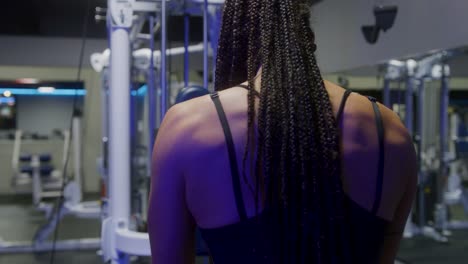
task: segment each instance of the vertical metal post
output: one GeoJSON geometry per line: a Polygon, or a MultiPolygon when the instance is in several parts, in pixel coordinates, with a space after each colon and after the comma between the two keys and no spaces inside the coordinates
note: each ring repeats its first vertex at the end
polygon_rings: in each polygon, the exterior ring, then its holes
{"type": "Polygon", "coordinates": [[[422,78],[419,83],[418,91],[417,114],[417,131],[418,141],[417,148],[418,170],[418,205],[419,223],[418,223],[421,228],[426,225],[425,214],[425,203],[424,190],[425,186],[424,177],[424,171],[422,165],[423,137],[424,139],[424,120],[425,84],[425,80],[426,79],[422,78]]]}
{"type": "Polygon", "coordinates": [[[130,98],[131,92],[129,88],[131,83],[131,60],[130,29],[132,25],[133,10],[129,0],[108,0],[109,13],[108,17],[110,29],[110,42],[111,52],[110,57],[109,104],[109,118],[108,122],[109,148],[109,213],[114,223],[119,223],[126,225],[129,219],[130,213],[130,98]]]}
{"type": "MultiPolygon", "coordinates": [[[[451,158],[455,159],[459,158],[456,150],[456,146],[458,137],[458,129],[460,120],[458,112],[454,112],[450,113],[449,118],[449,127],[448,136],[449,140],[447,146],[448,150],[447,150],[451,158]]],[[[459,161],[455,161],[448,164],[450,173],[449,173],[447,181],[447,186],[446,190],[451,193],[456,191],[460,189],[460,177],[457,169],[461,166],[459,161]]]]}
{"type": "Polygon", "coordinates": [[[412,76],[408,76],[406,85],[405,98],[405,125],[407,129],[412,136],[414,135],[413,125],[414,113],[413,95],[414,89],[414,79],[412,76]]]}
{"type": "Polygon", "coordinates": [[[208,48],[209,50],[208,41],[208,29],[209,31],[208,24],[208,15],[209,17],[208,10],[208,0],[204,0],[203,7],[203,47],[204,45],[203,53],[203,85],[205,89],[209,89],[208,84],[209,86],[208,78],[209,74],[208,65],[208,48]]]}
{"type": "Polygon", "coordinates": [[[133,215],[140,212],[140,204],[139,204],[137,191],[139,187],[138,177],[132,177],[132,175],[135,175],[137,170],[137,164],[135,159],[137,151],[137,147],[140,142],[139,137],[139,133],[138,122],[139,124],[138,97],[137,92],[138,84],[131,79],[130,89],[131,93],[130,102],[130,155],[131,159],[130,172],[130,184],[131,194],[130,203],[131,215],[133,215]]]}
{"type": "MultiPolygon", "coordinates": [[[[408,74],[406,82],[405,103],[405,125],[412,138],[413,138],[414,134],[413,127],[413,105],[414,77],[410,74],[408,74]]],[[[411,217],[408,217],[406,224],[404,234],[405,232],[405,236],[407,236],[411,237],[413,234],[411,217]]],[[[412,215],[412,212],[409,214],[412,215]]]]}
{"type": "Polygon", "coordinates": [[[392,109],[391,102],[391,93],[390,86],[391,80],[387,78],[385,78],[384,81],[383,93],[384,105],[391,109],[392,109]]]}
{"type": "Polygon", "coordinates": [[[131,195],[130,188],[130,136],[130,99],[131,92],[129,88],[131,83],[130,75],[131,75],[130,59],[131,55],[130,38],[130,29],[132,25],[133,10],[131,4],[128,0],[109,0],[108,4],[110,12],[108,17],[111,22],[110,43],[111,50],[110,61],[109,117],[109,215],[103,222],[102,229],[104,233],[101,244],[103,251],[105,261],[110,261],[114,264],[121,263],[128,263],[129,256],[121,253],[115,248],[115,238],[114,233],[118,225],[121,229],[127,227],[130,216],[130,199],[131,195]],[[106,232],[113,234],[105,236],[106,232]]]}
{"type": "Polygon", "coordinates": [[[101,190],[100,188],[101,196],[101,213],[102,219],[106,219],[109,215],[108,202],[109,195],[108,190],[109,189],[108,164],[108,146],[109,142],[108,138],[109,124],[109,78],[108,76],[109,72],[108,68],[104,68],[102,75],[101,103],[101,118],[102,128],[101,134],[102,152],[101,177],[101,190]]]}
{"type": "Polygon", "coordinates": [[[33,205],[35,206],[39,206],[42,198],[42,189],[40,173],[40,160],[38,155],[32,155],[31,165],[33,169],[33,175],[32,173],[33,182],[32,186],[33,192],[33,196],[32,194],[33,200],[33,205]]]}
{"type": "Polygon", "coordinates": [[[79,194],[81,199],[83,185],[82,187],[82,157],[81,148],[82,144],[81,131],[81,117],[80,113],[75,112],[74,115],[72,123],[72,129],[73,151],[73,156],[74,180],[79,188],[80,188],[80,192],[79,194]]]}
{"type": "Polygon", "coordinates": [[[167,11],[166,0],[162,0],[161,3],[161,65],[160,69],[161,73],[161,80],[160,78],[161,83],[160,88],[161,86],[161,108],[160,115],[161,115],[160,119],[161,123],[167,111],[168,99],[167,78],[166,61],[167,39],[167,21],[166,17],[167,15],[167,11]]]}
{"type": "Polygon", "coordinates": [[[110,103],[109,124],[109,163],[110,187],[109,192],[110,200],[110,213],[114,219],[127,221],[130,215],[130,111],[130,92],[129,88],[130,82],[130,47],[129,32],[121,28],[116,28],[111,34],[111,43],[112,47],[111,58],[111,86],[109,99],[110,103]]]}
{"type": "Polygon", "coordinates": [[[190,16],[187,12],[184,16],[184,85],[186,88],[189,84],[189,51],[190,33],[190,16]]]}
{"type": "Polygon", "coordinates": [[[446,65],[443,65],[443,74],[441,80],[440,103],[440,125],[439,129],[440,139],[440,171],[437,184],[439,188],[437,196],[438,198],[438,202],[442,204],[443,202],[443,196],[445,184],[444,178],[447,176],[447,167],[446,154],[447,150],[448,128],[448,118],[449,96],[449,79],[446,73],[445,69],[446,65]]]}
{"type": "Polygon", "coordinates": [[[109,72],[107,68],[103,69],[102,77],[101,104],[102,121],[101,134],[103,159],[102,163],[104,176],[107,180],[108,160],[108,148],[109,114],[109,80],[108,76],[109,72]]]}
{"type": "Polygon", "coordinates": [[[148,154],[148,167],[147,165],[148,175],[152,174],[150,168],[152,157],[152,150],[154,143],[155,138],[156,118],[156,105],[155,82],[155,78],[154,55],[154,30],[155,20],[154,16],[149,16],[150,36],[150,50],[151,50],[149,71],[147,84],[148,90],[147,97],[148,95],[148,154]]]}

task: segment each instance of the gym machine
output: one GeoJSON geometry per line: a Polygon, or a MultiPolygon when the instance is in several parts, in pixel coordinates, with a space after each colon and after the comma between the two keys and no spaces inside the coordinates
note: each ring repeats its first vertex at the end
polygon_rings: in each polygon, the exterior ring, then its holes
{"type": "MultiPolygon", "coordinates": [[[[147,138],[148,149],[154,145],[155,131],[164,117],[169,105],[169,96],[166,64],[168,55],[185,54],[184,75],[184,82],[188,85],[188,53],[198,51],[203,51],[204,68],[203,79],[203,89],[207,90],[209,86],[208,78],[209,74],[208,65],[210,47],[208,38],[210,34],[212,54],[216,54],[217,39],[218,29],[213,27],[210,32],[208,25],[210,20],[214,27],[219,27],[222,0],[162,1],[108,0],[107,21],[111,50],[106,52],[109,59],[108,67],[106,67],[106,59],[96,54],[91,60],[105,62],[94,69],[104,69],[109,72],[108,89],[105,93],[108,107],[103,107],[103,112],[108,117],[105,121],[107,135],[103,136],[104,154],[102,162],[105,166],[108,191],[106,197],[107,207],[102,227],[101,247],[104,261],[115,263],[129,263],[131,256],[147,256],[151,254],[148,234],[136,231],[131,216],[131,194],[130,187],[132,179],[131,170],[131,118],[132,101],[130,88],[132,81],[132,67],[138,66],[140,70],[146,70],[148,106],[147,129],[148,133],[147,138]],[[167,50],[167,16],[169,12],[185,15],[185,44],[183,48],[167,50]],[[188,14],[203,14],[203,44],[192,46],[188,46],[188,14]],[[154,51],[154,35],[158,29],[161,33],[161,52],[154,51]],[[149,41],[149,49],[132,51],[143,40],[149,41]],[[139,33],[147,20],[151,28],[149,35],[139,33]],[[156,88],[156,73],[159,73],[158,83],[160,87],[156,88]]],[[[148,150],[147,162],[149,167],[151,155],[148,150]]]]}
{"type": "MultiPolygon", "coordinates": [[[[465,216],[468,216],[468,190],[466,190],[468,178],[468,164],[467,160],[468,146],[467,130],[463,118],[465,113],[464,109],[457,109],[452,107],[449,111],[449,115],[450,125],[449,124],[450,136],[448,145],[449,153],[449,157],[452,159],[449,165],[450,169],[447,181],[447,190],[444,195],[444,199],[448,205],[462,205],[465,216]]],[[[462,221],[450,220],[449,225],[453,229],[463,228],[464,229],[468,228],[468,221],[462,221]]]]}
{"type": "MultiPolygon", "coordinates": [[[[82,202],[82,181],[81,166],[82,162],[81,143],[81,114],[75,111],[72,123],[72,134],[65,132],[65,140],[63,164],[65,164],[66,160],[71,144],[73,156],[73,179],[69,180],[63,177],[66,173],[60,173],[61,179],[60,186],[57,186],[53,196],[43,192],[41,176],[46,167],[41,166],[41,162],[45,162],[51,159],[49,157],[37,155],[32,155],[31,160],[31,166],[35,199],[43,198],[46,194],[49,197],[58,197],[63,193],[64,201],[54,208],[52,205],[41,206],[41,208],[47,208],[47,215],[48,221],[37,230],[31,242],[11,242],[0,240],[0,254],[31,253],[47,252],[53,250],[61,251],[74,250],[89,250],[98,249],[100,245],[100,238],[77,239],[54,241],[47,240],[51,235],[63,217],[67,215],[72,215],[79,218],[100,218],[100,203],[97,201],[82,202]],[[64,188],[62,193],[61,187],[64,188]],[[65,180],[65,185],[62,184],[65,180]]],[[[15,155],[19,154],[18,144],[15,144],[15,155]]],[[[20,132],[16,133],[20,136],[20,132]]]]}
{"type": "Polygon", "coordinates": [[[423,58],[418,61],[414,60],[400,61],[393,60],[388,63],[384,83],[383,96],[385,105],[391,109],[393,108],[392,99],[391,83],[396,81],[405,82],[404,124],[412,136],[416,145],[419,165],[418,178],[418,193],[415,205],[405,228],[404,237],[409,238],[418,234],[443,243],[448,242],[449,229],[460,228],[465,225],[458,222],[448,221],[447,204],[447,185],[448,169],[452,159],[448,149],[449,85],[450,69],[446,62],[457,54],[454,52],[444,51],[423,58]],[[440,81],[440,89],[433,89],[426,84],[440,81]],[[417,223],[413,223],[413,212],[417,223]]]}
{"type": "MultiPolygon", "coordinates": [[[[32,193],[32,204],[40,211],[44,211],[48,218],[53,206],[41,201],[45,198],[56,198],[60,196],[60,191],[63,181],[63,173],[60,169],[56,169],[52,164],[52,156],[46,153],[24,154],[22,151],[24,133],[21,129],[15,132],[15,137],[13,149],[12,160],[13,177],[12,178],[12,188],[16,194],[23,194],[32,193]]],[[[63,136],[62,160],[61,167],[65,162],[65,158],[70,146],[70,133],[67,129],[60,132],[63,136]]]]}

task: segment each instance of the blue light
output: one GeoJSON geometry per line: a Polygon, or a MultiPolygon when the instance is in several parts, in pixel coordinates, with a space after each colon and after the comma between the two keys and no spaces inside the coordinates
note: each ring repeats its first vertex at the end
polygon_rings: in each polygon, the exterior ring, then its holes
{"type": "Polygon", "coordinates": [[[14,104],[15,102],[15,98],[11,97],[0,97],[0,104],[14,104]]]}
{"type": "Polygon", "coordinates": [[[26,88],[0,88],[0,94],[2,94],[6,91],[10,91],[13,95],[25,95],[46,96],[82,96],[86,95],[86,90],[82,89],[55,89],[53,92],[49,93],[42,93],[37,90],[38,89],[26,88]]]}
{"type": "Polygon", "coordinates": [[[134,96],[144,96],[147,92],[147,85],[145,85],[141,86],[138,90],[135,90],[131,91],[131,95],[134,96]]]}
{"type": "Polygon", "coordinates": [[[147,92],[147,85],[144,85],[138,89],[137,92],[138,95],[145,95],[147,92]]]}
{"type": "MultiPolygon", "coordinates": [[[[10,91],[13,95],[23,95],[46,96],[85,96],[86,94],[86,90],[82,89],[56,89],[52,92],[43,93],[38,91],[37,89],[31,88],[10,88],[4,87],[6,88],[0,88],[0,94],[2,94],[6,91],[10,91]]],[[[147,85],[143,85],[137,90],[131,91],[131,95],[134,96],[142,96],[146,95],[147,91],[147,85]]]]}

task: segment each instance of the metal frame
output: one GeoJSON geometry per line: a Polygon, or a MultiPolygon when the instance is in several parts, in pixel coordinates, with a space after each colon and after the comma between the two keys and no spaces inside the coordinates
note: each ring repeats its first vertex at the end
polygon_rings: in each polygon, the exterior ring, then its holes
{"type": "Polygon", "coordinates": [[[450,70],[446,62],[457,54],[454,52],[443,51],[426,57],[418,61],[411,60],[403,61],[390,61],[387,65],[387,71],[385,76],[383,93],[384,103],[387,107],[391,108],[391,100],[390,85],[392,81],[398,81],[405,80],[406,84],[405,100],[406,110],[404,123],[410,133],[418,142],[418,154],[419,172],[418,183],[419,187],[418,206],[419,221],[417,225],[413,224],[409,218],[406,226],[404,236],[409,237],[419,234],[439,242],[448,242],[446,235],[450,233],[447,229],[452,229],[465,227],[468,225],[458,222],[451,222],[447,221],[447,211],[444,198],[445,184],[442,177],[447,174],[448,162],[447,151],[448,129],[449,83],[450,70]],[[439,157],[440,167],[437,179],[437,203],[435,206],[435,227],[428,226],[425,219],[425,202],[423,189],[426,179],[424,170],[422,164],[422,149],[421,144],[424,137],[424,124],[423,111],[425,92],[425,83],[431,80],[440,80],[441,84],[440,105],[440,121],[439,125],[440,145],[439,157]],[[414,99],[415,91],[417,91],[417,109],[416,114],[417,118],[416,131],[413,127],[414,121],[414,99]]]}
{"type": "MultiPolygon", "coordinates": [[[[423,161],[422,144],[424,136],[424,118],[423,113],[426,87],[425,82],[433,80],[440,80],[440,76],[435,75],[433,70],[436,65],[439,65],[444,56],[443,53],[438,53],[418,61],[417,68],[414,74],[414,78],[419,82],[418,93],[417,127],[416,127],[418,143],[418,150],[419,172],[418,182],[419,186],[418,204],[419,223],[417,228],[414,224],[411,228],[404,231],[408,235],[420,234],[436,241],[444,243],[448,242],[448,238],[443,234],[445,234],[444,230],[437,228],[437,222],[435,226],[428,226],[425,217],[425,203],[424,190],[425,182],[427,181],[426,172],[422,165],[423,161]]],[[[443,200],[438,199],[434,209],[436,218],[438,213],[445,209],[443,200]]],[[[441,106],[441,118],[447,114],[447,110],[442,110],[441,106]]],[[[440,189],[443,184],[439,181],[437,185],[440,189]]],[[[436,193],[439,193],[443,190],[439,189],[436,193]]],[[[439,125],[442,126],[442,121],[439,125]]]]}
{"type": "MultiPolygon", "coordinates": [[[[61,195],[61,191],[52,191],[44,192],[42,189],[42,184],[40,176],[40,161],[38,155],[33,155],[32,159],[33,175],[34,198],[38,206],[47,212],[48,221],[37,230],[32,241],[22,242],[8,242],[0,239],[0,254],[29,253],[36,253],[54,250],[60,251],[73,250],[87,250],[98,249],[100,245],[100,238],[95,238],[70,240],[50,241],[47,240],[53,232],[62,218],[67,215],[72,215],[82,218],[100,218],[100,204],[98,201],[86,202],[82,202],[81,157],[81,117],[75,116],[72,121],[72,137],[73,143],[72,147],[74,162],[74,179],[66,184],[63,194],[65,198],[63,203],[58,207],[50,217],[49,214],[53,209],[51,205],[40,203],[40,198],[45,197],[55,197],[61,195]]],[[[67,155],[70,145],[70,133],[65,133],[64,156],[67,155]]],[[[14,151],[15,156],[19,152],[19,148],[20,144],[15,144],[16,148],[14,151]]],[[[17,136],[21,137],[21,132],[17,132],[17,136]]],[[[63,162],[65,162],[65,156],[63,162]]]]}
{"type": "MultiPolygon", "coordinates": [[[[148,79],[147,83],[148,87],[148,131],[148,146],[153,146],[155,140],[156,118],[156,97],[155,93],[156,89],[155,84],[156,78],[155,74],[154,52],[150,52],[150,63],[148,71],[148,79]]],[[[154,33],[155,20],[154,16],[150,16],[149,19],[150,32],[154,33]]],[[[154,51],[154,37],[150,37],[150,51],[154,51]]],[[[148,151],[148,161],[151,161],[152,151],[148,151]]],[[[147,166],[148,170],[148,175],[150,175],[150,170],[151,166],[147,166]]]]}
{"type": "MultiPolygon", "coordinates": [[[[58,176],[52,182],[43,182],[39,174],[33,173],[32,177],[27,176],[22,173],[19,167],[19,158],[21,153],[22,139],[23,132],[20,129],[15,132],[14,148],[13,146],[12,164],[13,172],[12,187],[19,193],[31,193],[33,204],[40,210],[48,212],[48,206],[41,202],[42,198],[52,198],[61,196],[58,191],[62,185],[62,176],[63,172],[54,170],[54,174],[58,176]],[[18,190],[19,186],[27,186],[31,183],[31,191],[18,190]]],[[[65,156],[68,151],[70,143],[70,132],[67,130],[62,131],[64,135],[62,166],[65,162],[65,156]]],[[[37,155],[31,155],[31,167],[38,167],[40,164],[39,160],[35,159],[37,155]]]]}
{"type": "MultiPolygon", "coordinates": [[[[178,54],[186,54],[184,74],[186,82],[188,78],[188,52],[202,50],[204,59],[204,86],[208,89],[208,58],[209,54],[208,37],[208,7],[212,5],[219,5],[225,2],[212,0],[192,1],[190,7],[182,5],[182,1],[156,1],[144,6],[138,6],[140,2],[133,0],[108,0],[108,21],[111,52],[106,53],[110,55],[109,124],[108,130],[109,154],[109,195],[108,199],[109,213],[107,218],[103,220],[102,233],[102,248],[104,261],[110,261],[114,263],[129,263],[129,255],[147,256],[151,254],[148,234],[130,230],[130,193],[129,189],[130,181],[130,133],[129,129],[130,119],[130,93],[129,89],[131,73],[130,69],[132,56],[136,57],[149,53],[146,51],[132,52],[132,44],[138,34],[133,34],[135,17],[150,15],[150,45],[149,56],[142,56],[149,59],[148,67],[143,70],[149,70],[148,79],[150,91],[148,95],[154,97],[154,91],[155,75],[151,73],[154,69],[160,70],[160,116],[159,120],[163,120],[168,108],[168,100],[166,56],[178,54]],[[204,17],[204,41],[202,46],[188,46],[188,38],[186,29],[186,40],[183,48],[170,51],[166,50],[167,32],[167,24],[166,17],[169,10],[186,14],[188,9],[193,10],[198,7],[204,17]],[[159,17],[160,21],[161,41],[161,52],[153,51],[154,43],[152,42],[154,31],[154,23],[155,17],[159,17]]],[[[106,59],[93,54],[93,65],[96,70],[102,70],[105,66],[106,59]]],[[[149,127],[149,145],[153,144],[154,127],[160,126],[154,123],[154,117],[150,113],[149,127]]],[[[155,109],[155,100],[149,100],[149,109],[155,109]]],[[[138,17],[136,21],[142,21],[138,17]]]]}

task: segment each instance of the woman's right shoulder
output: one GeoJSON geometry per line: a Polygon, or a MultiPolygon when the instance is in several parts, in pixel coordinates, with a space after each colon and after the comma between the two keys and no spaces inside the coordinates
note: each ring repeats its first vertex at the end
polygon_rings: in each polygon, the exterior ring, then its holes
{"type": "MultiPolygon", "coordinates": [[[[401,164],[416,161],[413,157],[415,157],[415,149],[413,139],[410,133],[403,123],[400,117],[393,111],[381,103],[377,103],[382,119],[384,130],[385,151],[387,156],[392,157],[393,160],[397,160],[401,157],[401,164]]],[[[344,127],[352,133],[359,135],[363,135],[370,140],[364,143],[378,146],[377,120],[378,120],[371,101],[368,97],[355,93],[353,93],[349,98],[349,107],[345,114],[344,127]]]]}
{"type": "MultiPolygon", "coordinates": [[[[360,186],[356,186],[355,190],[351,190],[351,196],[357,199],[361,204],[366,205],[366,201],[374,201],[372,197],[358,194],[362,189],[362,184],[367,183],[371,183],[369,189],[374,189],[377,170],[378,154],[380,150],[378,130],[377,127],[377,117],[374,111],[371,100],[357,93],[353,93],[349,98],[345,109],[343,123],[343,146],[346,163],[352,167],[353,171],[370,171],[371,173],[366,176],[364,172],[362,175],[352,175],[352,181],[360,182],[360,186]]],[[[402,198],[408,189],[413,191],[417,176],[417,162],[414,144],[411,135],[402,122],[397,114],[383,105],[378,103],[379,110],[382,118],[384,130],[384,158],[383,195],[381,208],[386,208],[378,214],[388,220],[392,220],[402,198]]]]}

